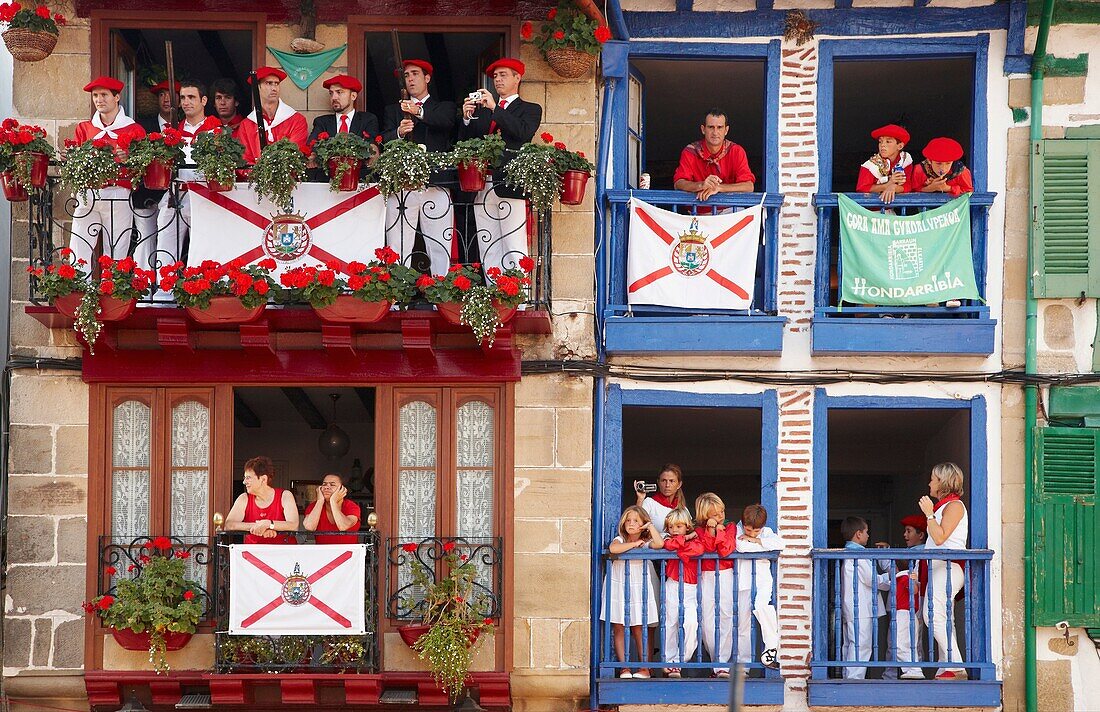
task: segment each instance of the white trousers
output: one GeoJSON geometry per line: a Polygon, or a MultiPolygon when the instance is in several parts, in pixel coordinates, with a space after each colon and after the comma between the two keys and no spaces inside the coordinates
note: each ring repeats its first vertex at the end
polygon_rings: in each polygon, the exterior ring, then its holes
{"type": "Polygon", "coordinates": [[[72,223],[72,230],[69,247],[74,251],[74,260],[83,259],[87,264],[85,270],[93,269],[92,256],[97,244],[102,242],[102,254],[121,260],[128,254],[134,233],[132,222],[134,217],[129,201],[130,189],[116,186],[89,192],[86,200],[78,199],[72,223]]]}
{"type": "Polygon", "coordinates": [[[189,193],[181,191],[179,209],[169,207],[169,194],[165,194],[158,205],[155,226],[155,237],[143,240],[135,249],[134,259],[143,268],[156,270],[160,267],[174,262],[180,259],[187,236],[191,219],[189,193]]]}
{"type": "MultiPolygon", "coordinates": [[[[843,656],[845,661],[870,661],[873,648],[874,628],[875,618],[867,616],[858,618],[858,635],[855,629],[855,622],[853,618],[844,617],[843,622],[843,656]]],[[[849,666],[844,668],[843,675],[844,679],[865,679],[867,667],[860,667],[849,666]]]]}
{"type": "Polygon", "coordinates": [[[503,270],[518,267],[520,260],[528,254],[527,217],[526,200],[500,197],[493,191],[492,179],[488,179],[485,188],[476,195],[474,209],[477,230],[476,241],[478,245],[484,271],[495,266],[503,270]]]}
{"type": "Polygon", "coordinates": [[[386,227],[386,244],[400,255],[404,264],[409,265],[407,259],[414,249],[418,226],[423,238],[433,275],[445,275],[451,265],[451,246],[455,235],[453,203],[447,189],[435,186],[429,186],[421,191],[407,191],[387,198],[386,227]]]}
{"type": "Polygon", "coordinates": [[[681,582],[668,579],[664,584],[663,607],[663,617],[665,628],[663,645],[664,661],[674,663],[689,661],[696,651],[699,637],[698,622],[697,588],[696,584],[683,583],[683,621],[680,620],[681,582]],[[679,645],[681,630],[683,638],[683,650],[679,645]]]}
{"type": "MultiPolygon", "coordinates": [[[[895,624],[896,659],[900,662],[918,662],[922,661],[921,648],[924,627],[921,615],[905,609],[898,609],[896,613],[895,624]]],[[[918,667],[902,667],[901,671],[903,675],[908,673],[923,674],[922,669],[918,667]]]]}
{"type": "Polygon", "coordinates": [[[779,632],[776,608],[771,603],[771,591],[757,591],[755,600],[751,601],[751,589],[743,589],[738,591],[737,610],[737,626],[738,630],[737,653],[738,661],[744,663],[752,660],[754,651],[752,640],[752,621],[754,617],[759,624],[763,650],[778,649],[779,639],[779,632]]]}
{"type": "MultiPolygon", "coordinates": [[[[717,571],[700,571],[699,584],[701,591],[700,618],[701,636],[704,648],[714,663],[728,663],[732,653],[733,601],[733,574],[731,569],[717,571]],[[718,630],[716,635],[715,627],[717,605],[718,630]]],[[[715,671],[729,671],[727,667],[716,667],[715,671]]]]}
{"type": "MultiPolygon", "coordinates": [[[[931,626],[938,651],[936,660],[940,662],[962,663],[963,659],[959,642],[958,627],[954,618],[954,597],[962,589],[964,582],[964,572],[959,564],[942,560],[933,560],[930,564],[927,591],[931,594],[932,604],[932,621],[931,626]],[[950,569],[950,594],[947,589],[947,573],[950,569]],[[948,636],[948,622],[949,618],[951,622],[951,632],[948,636]]],[[[939,672],[948,671],[956,672],[964,669],[958,665],[942,668],[939,672]]]]}

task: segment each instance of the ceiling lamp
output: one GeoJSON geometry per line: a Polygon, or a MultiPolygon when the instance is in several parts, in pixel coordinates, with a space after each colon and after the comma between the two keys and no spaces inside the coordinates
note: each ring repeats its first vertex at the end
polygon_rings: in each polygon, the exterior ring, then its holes
{"type": "Polygon", "coordinates": [[[318,446],[319,450],[328,460],[338,460],[348,453],[350,446],[350,439],[347,433],[336,424],[336,404],[340,397],[340,393],[330,393],[333,405],[333,415],[328,427],[319,435],[318,446]]]}

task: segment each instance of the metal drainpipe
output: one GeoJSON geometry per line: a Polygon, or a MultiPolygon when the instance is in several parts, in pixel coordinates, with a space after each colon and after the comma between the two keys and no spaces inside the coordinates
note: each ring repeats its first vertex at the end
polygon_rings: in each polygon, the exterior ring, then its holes
{"type": "MultiPolygon", "coordinates": [[[[1037,712],[1036,632],[1034,623],[1035,591],[1035,562],[1029,542],[1034,541],[1034,506],[1036,471],[1033,436],[1037,421],[1038,386],[1029,382],[1025,387],[1025,499],[1024,528],[1025,598],[1024,604],[1025,662],[1025,699],[1027,712],[1037,712]]],[[[1031,185],[1035,185],[1036,159],[1039,143],[1042,139],[1043,89],[1047,41],[1053,13],[1054,0],[1044,0],[1031,65],[1030,152],[1029,156],[1031,185]]],[[[1037,374],[1037,301],[1034,295],[1034,280],[1037,274],[1034,263],[1033,242],[1037,216],[1032,214],[1028,227],[1027,266],[1025,341],[1025,374],[1037,374]]]]}

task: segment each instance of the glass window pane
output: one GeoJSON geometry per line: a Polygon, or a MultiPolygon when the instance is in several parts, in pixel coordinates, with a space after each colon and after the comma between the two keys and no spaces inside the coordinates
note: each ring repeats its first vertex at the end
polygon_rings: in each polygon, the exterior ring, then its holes
{"type": "Polygon", "coordinates": [[[483,615],[490,615],[495,608],[489,597],[495,595],[493,576],[492,555],[487,562],[485,555],[492,551],[492,538],[494,534],[494,480],[495,424],[493,407],[484,401],[471,401],[459,407],[456,416],[456,442],[458,467],[456,490],[457,536],[469,540],[471,545],[470,558],[477,570],[475,599],[483,608],[483,615]]]}
{"type": "Polygon", "coordinates": [[[149,465],[151,457],[151,407],[138,401],[126,401],[115,406],[112,416],[112,535],[117,541],[127,541],[133,538],[150,534],[150,474],[149,465]]]}
{"type": "Polygon", "coordinates": [[[196,401],[185,401],[173,406],[172,413],[171,449],[172,457],[171,488],[171,535],[187,537],[202,537],[207,535],[209,518],[209,464],[210,422],[209,409],[203,404],[196,401]]]}
{"type": "Polygon", "coordinates": [[[399,509],[398,536],[403,540],[417,539],[435,536],[436,529],[436,489],[437,413],[435,407],[424,401],[413,401],[400,408],[398,501],[399,509]]]}

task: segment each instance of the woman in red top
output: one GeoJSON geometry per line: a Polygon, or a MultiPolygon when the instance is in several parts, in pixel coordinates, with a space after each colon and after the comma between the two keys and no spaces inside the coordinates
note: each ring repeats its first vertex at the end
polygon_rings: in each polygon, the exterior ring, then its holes
{"type": "Polygon", "coordinates": [[[272,487],[270,483],[274,477],[274,467],[271,459],[265,456],[259,456],[246,461],[244,468],[243,482],[246,492],[237,498],[225,519],[225,531],[248,531],[243,543],[250,544],[296,544],[296,539],[290,534],[298,530],[299,516],[293,495],[289,491],[272,487]]]}
{"type": "Polygon", "coordinates": [[[332,473],[326,475],[317,490],[318,494],[317,499],[306,508],[302,526],[307,530],[319,532],[316,538],[318,544],[354,544],[359,542],[359,537],[352,532],[360,531],[360,508],[358,504],[346,499],[347,491],[340,475],[332,473]],[[321,534],[320,532],[349,532],[349,534],[321,534]]]}

